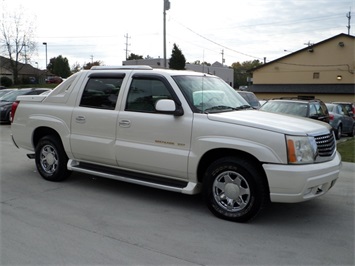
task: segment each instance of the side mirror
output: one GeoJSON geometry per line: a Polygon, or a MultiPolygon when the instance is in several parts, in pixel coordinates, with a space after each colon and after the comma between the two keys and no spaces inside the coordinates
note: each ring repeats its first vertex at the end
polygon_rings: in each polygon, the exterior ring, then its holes
{"type": "Polygon", "coordinates": [[[351,118],[352,117],[354,116],[354,113],[351,111],[349,111],[348,114],[351,118]]]}
{"type": "Polygon", "coordinates": [[[184,114],[183,110],[181,106],[176,106],[175,102],[173,100],[169,99],[161,99],[156,102],[155,108],[158,112],[168,114],[172,114],[175,116],[181,116],[184,114]]]}

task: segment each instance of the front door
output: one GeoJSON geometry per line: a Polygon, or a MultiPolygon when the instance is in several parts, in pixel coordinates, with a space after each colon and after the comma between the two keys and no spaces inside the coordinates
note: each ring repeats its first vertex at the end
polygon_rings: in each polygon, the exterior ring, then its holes
{"type": "Polygon", "coordinates": [[[146,173],[153,173],[171,177],[175,179],[187,179],[187,168],[192,126],[192,112],[186,112],[181,116],[175,116],[171,114],[164,114],[160,113],[155,110],[155,103],[161,99],[177,99],[169,83],[161,76],[133,76],[127,96],[124,109],[120,112],[117,125],[116,154],[118,165],[123,168],[129,170],[137,170],[146,173]]]}

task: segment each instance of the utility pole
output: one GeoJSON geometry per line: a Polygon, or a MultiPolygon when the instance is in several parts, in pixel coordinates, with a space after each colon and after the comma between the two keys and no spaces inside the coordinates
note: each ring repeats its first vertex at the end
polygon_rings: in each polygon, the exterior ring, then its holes
{"type": "Polygon", "coordinates": [[[223,48],[221,53],[222,55],[222,66],[223,66],[225,62],[224,55],[224,51],[223,48]]]}
{"type": "Polygon", "coordinates": [[[167,68],[166,55],[166,11],[170,9],[170,4],[169,0],[162,0],[164,1],[163,18],[163,43],[164,57],[164,68],[167,68]]]}
{"type": "Polygon", "coordinates": [[[43,44],[45,47],[45,53],[46,59],[45,68],[47,71],[47,65],[48,67],[47,60],[47,42],[43,42],[43,44]]]}
{"type": "Polygon", "coordinates": [[[27,54],[26,49],[27,45],[25,43],[23,44],[24,48],[25,62],[26,65],[27,63],[27,54]]]}
{"type": "Polygon", "coordinates": [[[28,46],[25,41],[26,41],[26,36],[24,36],[23,45],[24,49],[25,63],[26,65],[27,63],[27,56],[26,47],[28,46]]]}
{"type": "Polygon", "coordinates": [[[346,16],[348,19],[348,27],[347,25],[348,31],[348,35],[350,35],[350,30],[351,26],[350,25],[351,15],[351,11],[349,11],[346,15],[346,16]]]}
{"type": "Polygon", "coordinates": [[[129,53],[128,47],[130,44],[129,45],[128,40],[130,37],[128,36],[128,32],[124,37],[126,38],[126,43],[125,44],[126,48],[125,49],[126,57],[125,57],[127,61],[128,57],[128,51],[129,53]]]}

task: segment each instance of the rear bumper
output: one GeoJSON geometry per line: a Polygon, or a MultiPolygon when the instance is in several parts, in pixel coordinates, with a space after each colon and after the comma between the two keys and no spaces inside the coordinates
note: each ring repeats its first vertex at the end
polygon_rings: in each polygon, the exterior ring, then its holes
{"type": "Polygon", "coordinates": [[[267,164],[263,165],[265,171],[268,178],[270,193],[270,198],[272,202],[279,202],[290,203],[306,201],[320,196],[326,193],[335,183],[339,175],[341,167],[341,157],[338,151],[332,161],[317,164],[303,165],[277,165],[267,164]]]}

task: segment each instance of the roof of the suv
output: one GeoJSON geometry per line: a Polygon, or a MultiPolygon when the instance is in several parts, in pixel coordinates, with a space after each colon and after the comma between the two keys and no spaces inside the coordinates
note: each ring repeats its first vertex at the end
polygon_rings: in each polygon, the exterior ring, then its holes
{"type": "Polygon", "coordinates": [[[89,70],[99,71],[103,70],[108,71],[123,70],[142,71],[146,71],[150,72],[151,71],[157,73],[164,73],[168,74],[172,76],[182,75],[209,76],[214,76],[209,74],[187,70],[179,70],[169,69],[153,68],[149,66],[145,65],[126,65],[124,66],[94,66],[89,70]]]}

